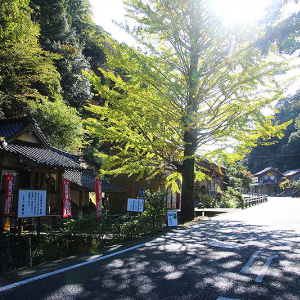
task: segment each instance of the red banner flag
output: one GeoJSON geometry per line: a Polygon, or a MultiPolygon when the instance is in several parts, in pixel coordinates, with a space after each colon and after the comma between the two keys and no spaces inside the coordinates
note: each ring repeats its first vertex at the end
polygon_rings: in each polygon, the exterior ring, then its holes
{"type": "Polygon", "coordinates": [[[68,179],[63,179],[63,218],[71,217],[71,203],[70,188],[70,184],[68,179]]]}
{"type": "Polygon", "coordinates": [[[102,210],[102,180],[100,179],[95,179],[95,184],[96,202],[96,219],[97,219],[101,216],[102,210]]]}
{"type": "Polygon", "coordinates": [[[12,174],[6,174],[5,194],[5,204],[4,213],[4,217],[9,217],[11,214],[11,210],[13,195],[14,176],[13,174],[12,174]]]}

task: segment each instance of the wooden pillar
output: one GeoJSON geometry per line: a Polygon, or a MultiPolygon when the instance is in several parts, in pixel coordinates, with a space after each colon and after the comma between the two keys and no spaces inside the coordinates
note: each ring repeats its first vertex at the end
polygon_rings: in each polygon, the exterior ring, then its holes
{"type": "Polygon", "coordinates": [[[34,190],[35,184],[35,169],[30,169],[30,189],[33,190],[34,190]]]}
{"type": "Polygon", "coordinates": [[[57,178],[57,213],[58,215],[62,215],[62,171],[59,171],[57,178]]]}
{"type": "Polygon", "coordinates": [[[78,217],[82,217],[83,211],[82,213],[82,208],[83,192],[85,191],[81,190],[79,192],[79,198],[78,213],[78,217]]]}

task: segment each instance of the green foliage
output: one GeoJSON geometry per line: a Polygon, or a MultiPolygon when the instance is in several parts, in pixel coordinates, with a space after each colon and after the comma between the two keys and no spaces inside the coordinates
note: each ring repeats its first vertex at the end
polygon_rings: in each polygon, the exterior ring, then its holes
{"type": "Polygon", "coordinates": [[[145,191],[145,196],[144,211],[142,215],[156,221],[156,227],[157,225],[161,227],[164,221],[166,212],[167,210],[167,191],[161,191],[159,188],[158,191],[154,192],[150,192],[149,190],[145,191]]]}
{"type": "Polygon", "coordinates": [[[298,190],[300,190],[300,179],[299,180],[292,182],[292,184],[291,185],[295,188],[296,192],[298,190]]]}
{"type": "Polygon", "coordinates": [[[215,196],[203,194],[200,193],[198,196],[199,201],[198,208],[234,208],[241,207],[243,197],[242,196],[241,192],[230,187],[228,187],[228,189],[224,192],[219,189],[217,195],[215,196]]]}
{"type": "Polygon", "coordinates": [[[118,243],[123,241],[130,240],[143,236],[157,230],[157,228],[153,228],[153,222],[152,218],[147,217],[143,216],[131,217],[129,215],[125,215],[113,220],[111,228],[111,232],[113,235],[113,242],[118,243]]]}
{"type": "Polygon", "coordinates": [[[62,232],[67,233],[73,232],[76,224],[76,221],[73,219],[62,219],[60,223],[60,229],[62,232]]]}
{"type": "Polygon", "coordinates": [[[245,191],[249,192],[251,189],[251,185],[253,182],[253,178],[254,176],[248,171],[244,161],[240,161],[235,163],[230,163],[226,165],[227,169],[227,177],[226,179],[228,186],[240,191],[246,190],[245,191]]]}
{"type": "Polygon", "coordinates": [[[105,43],[106,38],[102,30],[93,23],[91,7],[88,1],[84,0],[79,1],[73,0],[31,0],[31,5],[34,9],[33,18],[40,24],[41,30],[40,41],[44,49],[60,55],[60,58],[55,62],[56,67],[60,74],[63,97],[67,103],[81,111],[86,104],[93,99],[98,102],[98,98],[93,96],[93,88],[87,78],[82,74],[82,70],[88,71],[90,68],[100,75],[97,69],[105,62],[105,56],[102,48],[105,43]]]}
{"type": "Polygon", "coordinates": [[[272,0],[270,6],[268,10],[269,12],[267,17],[264,21],[267,25],[267,29],[265,33],[258,41],[263,53],[265,54],[269,51],[272,46],[276,45],[280,53],[291,54],[295,53],[300,47],[298,36],[300,31],[299,24],[300,12],[295,12],[287,16],[286,14],[282,15],[286,4],[293,2],[297,3],[299,0],[272,0]]]}
{"type": "Polygon", "coordinates": [[[254,174],[259,171],[268,166],[275,166],[283,172],[289,170],[300,168],[299,153],[300,142],[299,133],[297,122],[300,112],[300,95],[299,92],[293,96],[285,98],[278,102],[276,109],[277,111],[274,116],[273,124],[281,124],[290,120],[291,123],[284,132],[285,136],[281,139],[276,138],[272,138],[273,145],[260,145],[256,148],[254,148],[248,156],[248,169],[254,174]]]}
{"type": "Polygon", "coordinates": [[[100,27],[95,25],[92,19],[92,13],[89,1],[85,0],[30,0],[30,6],[32,9],[32,18],[41,28],[39,38],[40,43],[44,50],[49,51],[56,54],[54,61],[56,69],[59,75],[59,83],[62,88],[53,95],[49,95],[49,99],[53,104],[47,104],[49,109],[42,109],[43,101],[40,103],[36,118],[43,122],[42,114],[46,113],[47,119],[51,121],[51,125],[48,127],[41,126],[46,136],[51,142],[55,146],[68,151],[74,151],[80,149],[84,152],[85,159],[90,163],[100,167],[101,160],[93,157],[91,151],[99,152],[102,144],[95,142],[91,136],[85,135],[85,140],[93,144],[85,149],[86,143],[81,145],[83,134],[82,125],[79,117],[83,119],[89,116],[89,112],[84,109],[85,105],[90,102],[102,104],[102,98],[95,94],[92,85],[82,73],[83,70],[87,71],[91,69],[101,76],[101,72],[98,71],[105,61],[105,57],[103,49],[107,44],[109,39],[100,27]],[[61,107],[64,115],[68,114],[65,122],[58,116],[61,107]],[[76,114],[74,108],[81,114],[76,114]],[[54,113],[53,117],[48,115],[54,113]],[[54,110],[57,105],[57,112],[54,110]],[[67,109],[67,106],[73,108],[67,109]],[[61,102],[64,101],[65,105],[61,102]]]}
{"type": "Polygon", "coordinates": [[[224,204],[223,208],[224,207],[229,208],[234,208],[241,207],[242,203],[243,197],[241,192],[230,187],[228,187],[228,189],[224,192],[220,192],[221,199],[224,204]]]}
{"type": "Polygon", "coordinates": [[[254,47],[254,42],[260,34],[252,28],[222,27],[210,5],[210,1],[176,0],[155,1],[150,6],[144,1],[127,0],[127,15],[137,22],[131,33],[143,46],[145,50],[143,54],[125,45],[111,44],[111,51],[107,52],[107,68],[101,71],[107,81],[103,84],[103,78],[91,73],[87,75],[102,97],[108,101],[105,107],[91,106],[90,111],[94,114],[94,118],[88,119],[87,124],[91,133],[111,142],[114,147],[112,156],[103,156],[103,172],[116,175],[122,173],[130,175],[134,173],[153,177],[167,168],[182,174],[182,205],[183,221],[193,218],[193,192],[190,178],[194,178],[195,172],[201,175],[194,161],[198,159],[226,156],[223,150],[229,145],[234,147],[238,154],[230,155],[226,159],[238,159],[256,145],[259,137],[265,140],[273,136],[282,136],[287,124],[275,125],[260,110],[282,96],[282,86],[277,82],[278,76],[289,68],[287,64],[262,57],[258,48],[254,47]],[[197,155],[196,150],[212,142],[220,147],[217,151],[207,151],[202,155],[197,155]],[[230,44],[234,44],[233,52],[229,53],[230,44]]]}
{"type": "Polygon", "coordinates": [[[52,102],[45,98],[39,102],[35,102],[31,101],[29,104],[33,114],[34,114],[36,120],[40,126],[43,132],[52,145],[57,147],[66,151],[75,151],[79,149],[84,147],[85,143],[84,142],[85,128],[84,130],[83,122],[76,109],[68,106],[65,103],[62,99],[57,99],[56,101],[52,102]]]}
{"type": "Polygon", "coordinates": [[[292,185],[289,180],[287,179],[286,179],[281,182],[279,184],[280,189],[284,191],[284,190],[288,189],[292,186],[293,186],[293,182],[292,185]]]}
{"type": "Polygon", "coordinates": [[[60,87],[59,83],[60,77],[53,64],[53,59],[58,57],[42,50],[38,42],[39,26],[31,21],[31,11],[28,5],[30,0],[19,0],[13,1],[7,0],[1,1],[0,8],[0,70],[1,74],[0,83],[0,113],[6,117],[18,117],[29,113],[27,101],[31,99],[39,100],[44,96],[53,95],[60,87]]]}
{"type": "Polygon", "coordinates": [[[199,201],[198,208],[218,208],[220,207],[218,201],[217,197],[211,195],[205,194],[200,193],[198,196],[199,201]]]}

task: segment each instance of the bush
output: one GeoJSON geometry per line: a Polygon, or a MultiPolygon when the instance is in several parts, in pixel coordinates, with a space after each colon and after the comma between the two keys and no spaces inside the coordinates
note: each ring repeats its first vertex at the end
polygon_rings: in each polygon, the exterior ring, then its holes
{"type": "Polygon", "coordinates": [[[280,189],[284,191],[285,190],[291,187],[292,186],[293,186],[288,179],[285,179],[285,180],[279,183],[279,185],[280,189]]]}
{"type": "MultiPolygon", "coordinates": [[[[160,193],[149,194],[145,212],[146,214],[135,216],[124,215],[120,217],[116,217],[103,215],[96,221],[95,214],[85,215],[81,218],[77,220],[71,219],[62,219],[59,224],[60,226],[60,232],[54,231],[51,226],[43,225],[44,234],[40,234],[40,241],[37,247],[37,236],[31,233],[32,245],[32,253],[33,265],[56,260],[75,255],[87,252],[98,253],[98,249],[105,246],[120,243],[124,241],[133,239],[150,234],[157,230],[157,227],[163,224],[163,216],[159,214],[165,211],[166,200],[165,193],[159,192],[160,193]],[[154,227],[153,223],[153,214],[157,216],[157,221],[154,227]]],[[[2,258],[8,263],[0,262],[0,271],[5,272],[9,271],[16,267],[15,254],[17,250],[16,244],[17,238],[11,247],[5,247],[9,250],[2,258]]],[[[20,238],[21,255],[19,258],[19,267],[29,266],[29,236],[24,234],[20,238]]]]}
{"type": "Polygon", "coordinates": [[[154,220],[154,227],[159,227],[163,226],[165,218],[165,215],[167,211],[167,191],[161,191],[160,189],[156,192],[151,193],[149,190],[145,192],[145,196],[144,211],[142,215],[143,216],[148,218],[154,220]]]}
{"type": "Polygon", "coordinates": [[[243,199],[242,194],[242,193],[230,187],[228,187],[227,191],[223,192],[219,188],[216,196],[198,194],[199,202],[198,208],[234,208],[241,207],[242,199],[243,199]]]}
{"type": "Polygon", "coordinates": [[[221,207],[228,208],[234,208],[241,207],[242,205],[242,203],[243,197],[241,192],[231,187],[227,187],[229,188],[224,192],[219,190],[218,193],[220,196],[221,207]]]}
{"type": "Polygon", "coordinates": [[[214,196],[206,194],[201,194],[201,192],[198,196],[199,201],[198,208],[218,208],[220,207],[218,201],[218,199],[214,196]]]}

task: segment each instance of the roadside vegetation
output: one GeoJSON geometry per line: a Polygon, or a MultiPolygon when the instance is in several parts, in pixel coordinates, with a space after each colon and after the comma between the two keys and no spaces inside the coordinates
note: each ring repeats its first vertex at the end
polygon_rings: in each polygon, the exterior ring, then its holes
{"type": "Polygon", "coordinates": [[[145,196],[145,208],[143,214],[129,214],[117,216],[104,215],[96,221],[95,213],[83,215],[81,219],[63,219],[55,226],[44,225],[39,242],[36,233],[23,232],[19,240],[17,236],[12,235],[10,240],[5,239],[0,244],[0,253],[1,257],[0,264],[0,272],[8,272],[18,268],[26,267],[30,266],[30,262],[34,265],[45,263],[80,254],[89,252],[95,254],[102,248],[127,241],[139,238],[159,232],[166,226],[167,196],[166,192],[160,191],[154,192],[146,191],[145,196]],[[32,255],[30,260],[30,242],[32,246],[31,251],[32,255]],[[18,255],[18,243],[21,250],[18,255]]]}

